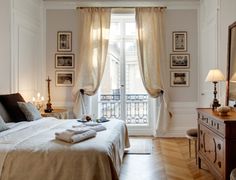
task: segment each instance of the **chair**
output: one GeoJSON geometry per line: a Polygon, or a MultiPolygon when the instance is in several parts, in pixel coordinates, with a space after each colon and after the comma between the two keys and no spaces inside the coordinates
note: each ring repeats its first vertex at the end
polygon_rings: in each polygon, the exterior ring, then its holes
{"type": "Polygon", "coordinates": [[[186,131],[186,136],[189,141],[189,156],[191,159],[191,140],[194,140],[195,146],[195,151],[196,165],[197,163],[197,141],[198,133],[196,128],[192,129],[190,129],[186,131]]]}

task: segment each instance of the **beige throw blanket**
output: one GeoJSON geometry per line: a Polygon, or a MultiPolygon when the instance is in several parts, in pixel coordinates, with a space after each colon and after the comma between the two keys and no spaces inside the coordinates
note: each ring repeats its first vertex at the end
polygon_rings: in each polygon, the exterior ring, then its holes
{"type": "Polygon", "coordinates": [[[108,129],[97,133],[96,137],[74,144],[70,144],[55,140],[55,132],[59,132],[72,127],[78,124],[78,122],[74,120],[57,120],[53,118],[44,118],[33,122],[20,123],[19,126],[13,128],[0,134],[0,160],[1,180],[81,180],[109,180],[118,179],[124,151],[124,148],[129,146],[129,142],[128,138],[127,129],[123,121],[117,120],[112,120],[109,122],[102,124],[108,129]]]}

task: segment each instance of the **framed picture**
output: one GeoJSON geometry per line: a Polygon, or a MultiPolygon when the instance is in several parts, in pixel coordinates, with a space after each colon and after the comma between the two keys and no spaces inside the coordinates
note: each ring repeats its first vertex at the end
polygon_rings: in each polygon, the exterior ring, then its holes
{"type": "Polygon", "coordinates": [[[175,69],[191,68],[190,67],[190,54],[170,54],[170,68],[175,69]]]}
{"type": "Polygon", "coordinates": [[[74,61],[74,54],[55,54],[55,68],[62,69],[70,69],[74,68],[75,64],[74,66],[75,59],[74,61]]]}
{"type": "Polygon", "coordinates": [[[174,31],[172,37],[173,35],[173,43],[172,41],[173,47],[173,51],[176,52],[186,52],[187,50],[187,32],[185,31],[174,31]]]}
{"type": "Polygon", "coordinates": [[[70,31],[58,31],[57,34],[57,51],[62,52],[71,52],[72,50],[72,32],[70,31]]]}
{"type": "Polygon", "coordinates": [[[69,86],[73,86],[74,84],[74,71],[56,71],[56,86],[65,86],[63,87],[69,86]]]}
{"type": "Polygon", "coordinates": [[[189,71],[171,71],[170,74],[170,83],[171,87],[188,87],[189,85],[189,71]]]}

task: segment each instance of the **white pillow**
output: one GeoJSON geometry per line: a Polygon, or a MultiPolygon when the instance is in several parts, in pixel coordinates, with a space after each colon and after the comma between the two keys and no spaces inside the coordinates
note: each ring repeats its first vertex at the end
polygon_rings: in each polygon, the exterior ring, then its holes
{"type": "Polygon", "coordinates": [[[9,129],[9,126],[8,128],[6,124],[0,115],[0,132],[4,131],[8,129],[9,129]]]}
{"type": "Polygon", "coordinates": [[[38,120],[38,119],[42,118],[41,114],[40,113],[36,107],[32,103],[28,102],[17,102],[19,107],[24,114],[27,120],[30,121],[38,120]]]}

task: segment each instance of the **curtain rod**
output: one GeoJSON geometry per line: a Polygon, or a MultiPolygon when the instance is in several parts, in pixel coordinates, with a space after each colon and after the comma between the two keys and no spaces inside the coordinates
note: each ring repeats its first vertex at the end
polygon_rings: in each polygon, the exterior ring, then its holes
{"type": "MultiPolygon", "coordinates": [[[[156,7],[162,9],[167,9],[167,7],[163,6],[141,6],[144,8],[151,8],[156,7]]],[[[100,7],[103,8],[121,8],[119,9],[126,8],[130,8],[128,9],[135,8],[142,8],[140,7],[119,7],[113,6],[115,7],[100,7]]],[[[76,9],[90,8],[95,8],[97,7],[86,6],[88,7],[84,7],[80,6],[82,7],[76,7],[76,9]]]]}

